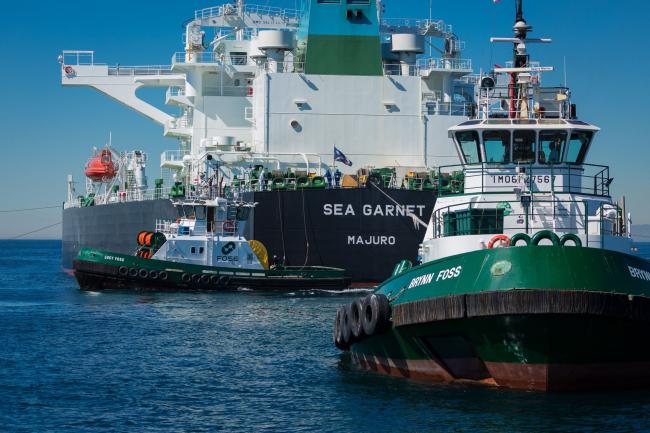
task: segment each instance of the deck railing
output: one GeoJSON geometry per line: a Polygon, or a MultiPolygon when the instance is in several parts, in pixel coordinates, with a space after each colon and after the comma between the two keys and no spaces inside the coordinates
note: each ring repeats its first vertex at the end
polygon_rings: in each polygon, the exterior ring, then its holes
{"type": "Polygon", "coordinates": [[[439,196],[445,196],[463,194],[480,194],[501,193],[519,188],[520,192],[534,194],[540,193],[551,194],[579,194],[606,197],[610,197],[610,186],[612,182],[608,166],[589,164],[574,165],[570,164],[561,164],[544,166],[529,164],[524,165],[485,163],[476,164],[440,166],[435,177],[435,185],[439,196]]]}
{"type": "Polygon", "coordinates": [[[533,199],[529,202],[513,201],[506,200],[457,203],[435,210],[432,216],[434,238],[474,235],[509,233],[525,233],[531,235],[543,230],[551,230],[557,234],[570,233],[584,236],[589,247],[589,235],[602,237],[607,236],[625,236],[625,222],[621,209],[616,205],[594,201],[533,199]]]}

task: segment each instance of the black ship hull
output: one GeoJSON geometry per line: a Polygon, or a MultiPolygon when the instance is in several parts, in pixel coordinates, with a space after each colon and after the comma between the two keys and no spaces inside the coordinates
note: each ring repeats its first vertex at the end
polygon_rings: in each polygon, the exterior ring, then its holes
{"type": "MultiPolygon", "coordinates": [[[[255,192],[246,194],[245,199],[257,202],[246,237],[261,241],[266,247],[270,257],[276,256],[288,265],[325,266],[343,268],[354,283],[360,284],[381,282],[390,275],[396,263],[404,259],[416,261],[418,247],[424,237],[426,225],[415,223],[412,214],[425,224],[429,221],[435,200],[433,192],[395,189],[360,188],[356,189],[341,189],[255,192]]],[[[135,251],[137,233],[143,230],[152,230],[156,219],[174,220],[177,214],[170,200],[160,199],[137,202],[119,203],[79,208],[68,208],[63,211],[63,267],[69,271],[80,248],[85,247],[130,254],[135,251]]]]}

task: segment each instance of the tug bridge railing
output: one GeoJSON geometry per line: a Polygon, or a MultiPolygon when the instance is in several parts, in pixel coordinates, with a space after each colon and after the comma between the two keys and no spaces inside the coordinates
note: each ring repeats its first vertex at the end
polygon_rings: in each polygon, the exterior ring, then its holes
{"type": "Polygon", "coordinates": [[[610,186],[613,180],[610,175],[608,166],[589,164],[574,165],[568,164],[550,165],[546,166],[485,163],[478,164],[441,166],[437,171],[434,182],[439,196],[446,196],[464,194],[479,194],[502,193],[519,189],[522,193],[537,194],[579,194],[602,197],[610,197],[610,186]]]}
{"type": "Polygon", "coordinates": [[[589,237],[600,236],[601,246],[605,236],[617,236],[621,237],[626,235],[625,218],[622,211],[617,205],[591,200],[534,200],[524,204],[519,201],[495,201],[467,202],[451,205],[435,210],[432,217],[435,238],[504,233],[508,234],[521,233],[532,235],[543,230],[551,230],[559,234],[570,233],[583,236],[589,246],[589,237]]]}

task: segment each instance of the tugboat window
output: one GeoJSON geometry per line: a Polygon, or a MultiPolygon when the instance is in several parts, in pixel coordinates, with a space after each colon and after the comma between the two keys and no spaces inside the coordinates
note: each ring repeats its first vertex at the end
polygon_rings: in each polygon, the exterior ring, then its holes
{"type": "Polygon", "coordinates": [[[515,163],[522,164],[528,164],[535,161],[535,156],[536,134],[534,130],[518,130],[514,132],[513,149],[513,159],[515,163]]]}
{"type": "Polygon", "coordinates": [[[206,216],[206,211],[204,206],[197,206],[195,209],[196,215],[196,219],[199,220],[205,220],[206,216]]]}
{"type": "Polygon", "coordinates": [[[193,219],[195,218],[195,214],[194,207],[189,205],[185,205],[183,206],[182,207],[185,218],[189,219],[193,219]]]}
{"type": "Polygon", "coordinates": [[[566,145],[567,133],[566,131],[540,131],[539,138],[540,150],[538,156],[538,162],[541,164],[558,164],[563,162],[563,158],[564,150],[566,145]]]}
{"type": "Polygon", "coordinates": [[[567,156],[567,163],[579,165],[583,162],[590,144],[593,137],[593,132],[589,131],[576,131],[572,132],[568,147],[567,156]]]}
{"type": "Polygon", "coordinates": [[[501,130],[488,130],[483,132],[483,138],[486,158],[486,162],[491,163],[510,163],[510,132],[501,130]]]}
{"type": "Polygon", "coordinates": [[[191,254],[195,254],[196,252],[196,247],[191,247],[191,251],[190,249],[191,254]]]}
{"type": "Polygon", "coordinates": [[[460,131],[456,133],[456,137],[462,152],[466,164],[473,164],[481,162],[480,143],[479,136],[476,131],[460,131]]]}

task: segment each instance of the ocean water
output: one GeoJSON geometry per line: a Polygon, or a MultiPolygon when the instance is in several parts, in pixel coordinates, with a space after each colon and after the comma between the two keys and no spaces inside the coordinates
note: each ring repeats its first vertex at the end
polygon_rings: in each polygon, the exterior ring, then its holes
{"type": "MultiPolygon", "coordinates": [[[[650,431],[650,391],[583,394],[546,394],[469,386],[430,385],[356,371],[331,343],[331,327],[336,308],[359,294],[302,293],[266,294],[252,292],[213,294],[167,294],[85,293],[78,290],[74,279],[60,271],[59,241],[1,241],[0,246],[0,432],[428,432],[611,432],[650,431]]],[[[650,258],[650,244],[641,246],[644,254],[650,258]]]]}

